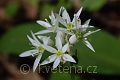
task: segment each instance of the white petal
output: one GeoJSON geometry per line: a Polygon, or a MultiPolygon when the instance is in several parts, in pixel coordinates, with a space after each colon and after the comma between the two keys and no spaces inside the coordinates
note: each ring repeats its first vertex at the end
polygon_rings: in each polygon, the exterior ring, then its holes
{"type": "Polygon", "coordinates": [[[61,58],[59,56],[55,61],[53,65],[53,69],[55,69],[59,64],[61,60],[61,58]]]}
{"type": "Polygon", "coordinates": [[[42,39],[42,41],[44,45],[48,45],[49,40],[50,42],[50,37],[42,36],[37,36],[41,41],[42,39]]]}
{"type": "Polygon", "coordinates": [[[62,49],[63,54],[64,53],[68,50],[69,46],[69,44],[68,43],[64,45],[62,49]]]}
{"type": "Polygon", "coordinates": [[[35,41],[39,44],[40,44],[40,43],[32,31],[31,32],[32,36],[35,41]]]}
{"type": "Polygon", "coordinates": [[[83,43],[90,49],[94,52],[96,51],[94,49],[88,40],[87,39],[86,37],[84,40],[83,38],[83,43]]]}
{"type": "Polygon", "coordinates": [[[56,57],[56,54],[54,54],[50,56],[39,65],[43,65],[51,63],[54,61],[55,61],[56,57]]]}
{"type": "Polygon", "coordinates": [[[79,11],[76,13],[72,21],[73,24],[75,21],[75,17],[76,15],[76,19],[78,19],[82,11],[83,7],[81,7],[79,11]]]}
{"type": "Polygon", "coordinates": [[[89,31],[88,33],[84,34],[84,37],[87,37],[88,36],[101,30],[102,29],[98,29],[94,31],[89,31]]]}
{"type": "Polygon", "coordinates": [[[73,33],[68,31],[66,28],[60,28],[60,26],[57,30],[65,33],[71,35],[73,35],[73,33]]]}
{"type": "Polygon", "coordinates": [[[30,56],[36,53],[38,51],[36,50],[28,50],[30,51],[26,51],[20,54],[19,56],[21,57],[25,57],[30,56]]]}
{"type": "Polygon", "coordinates": [[[32,44],[33,46],[38,47],[40,45],[37,41],[32,39],[32,38],[27,35],[27,36],[29,40],[32,44]]]}
{"type": "Polygon", "coordinates": [[[43,46],[47,51],[52,53],[56,53],[58,51],[56,49],[50,46],[44,45],[43,46]]]}
{"type": "Polygon", "coordinates": [[[64,7],[64,10],[62,14],[62,16],[66,21],[67,19],[67,23],[71,22],[70,17],[66,9],[64,7]]]}
{"type": "Polygon", "coordinates": [[[66,54],[64,54],[63,57],[64,60],[67,61],[76,63],[76,62],[70,55],[66,54]]]}
{"type": "Polygon", "coordinates": [[[57,14],[55,14],[56,18],[59,22],[65,26],[67,26],[67,24],[65,20],[60,16],[57,14]]]}
{"type": "Polygon", "coordinates": [[[50,16],[49,17],[51,21],[51,22],[53,25],[56,21],[53,11],[52,11],[50,16]]]}
{"type": "Polygon", "coordinates": [[[52,27],[50,24],[44,21],[38,20],[37,23],[46,28],[51,27],[52,27]]]}
{"type": "Polygon", "coordinates": [[[81,25],[82,31],[87,31],[85,30],[89,27],[90,19],[88,20],[83,24],[85,25],[81,25]]]}
{"type": "Polygon", "coordinates": [[[74,44],[78,41],[77,40],[75,33],[74,35],[72,35],[69,39],[70,44],[74,44]]]}
{"type": "Polygon", "coordinates": [[[36,34],[36,35],[49,33],[54,31],[48,30],[42,30],[40,31],[34,34],[36,34]]]}
{"type": "Polygon", "coordinates": [[[79,8],[81,9],[76,13],[77,18],[79,18],[80,15],[82,11],[83,7],[79,8]]]}
{"type": "Polygon", "coordinates": [[[58,31],[56,37],[55,36],[56,42],[56,46],[59,51],[60,49],[61,51],[62,47],[61,35],[60,31],[58,31]]]}
{"type": "Polygon", "coordinates": [[[34,63],[33,67],[33,71],[34,73],[41,59],[43,53],[40,53],[37,57],[34,63]]]}
{"type": "Polygon", "coordinates": [[[64,7],[61,7],[59,11],[59,15],[61,15],[63,11],[64,7]]]}

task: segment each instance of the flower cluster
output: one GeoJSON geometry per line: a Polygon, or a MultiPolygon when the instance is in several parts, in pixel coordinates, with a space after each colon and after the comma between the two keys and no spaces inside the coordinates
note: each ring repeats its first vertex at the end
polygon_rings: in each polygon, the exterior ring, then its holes
{"type": "Polygon", "coordinates": [[[50,14],[49,19],[50,20],[49,22],[46,18],[45,21],[38,20],[37,23],[44,27],[46,29],[44,30],[40,30],[39,32],[35,33],[34,34],[31,30],[32,38],[29,36],[27,36],[29,40],[34,47],[34,49],[27,51],[26,51],[21,54],[20,53],[20,57],[34,56],[38,56],[37,57],[34,63],[33,70],[34,72],[37,67],[39,63],[44,52],[45,51],[49,52],[51,55],[45,60],[41,63],[39,64],[42,65],[48,64],[53,62],[53,69],[57,67],[60,63],[61,62],[65,63],[65,62],[69,61],[70,62],[76,63],[76,62],[72,56],[70,55],[72,55],[70,46],[76,43],[77,42],[81,41],[89,48],[94,52],[96,51],[94,49],[88,40],[87,37],[92,34],[100,30],[101,29],[98,29],[94,31],[89,31],[86,29],[91,28],[95,27],[88,24],[90,23],[90,19],[88,20],[83,24],[81,24],[81,21],[79,17],[81,13],[82,9],[82,7],[76,14],[75,12],[74,17],[71,21],[71,19],[67,11],[64,7],[61,7],[59,13],[59,14],[51,12],[51,16],[50,14]],[[55,34],[55,38],[53,41],[50,37],[52,36],[43,36],[50,33],[54,33],[55,34]],[[55,42],[55,46],[54,46],[50,44],[54,42],[55,42]]]}

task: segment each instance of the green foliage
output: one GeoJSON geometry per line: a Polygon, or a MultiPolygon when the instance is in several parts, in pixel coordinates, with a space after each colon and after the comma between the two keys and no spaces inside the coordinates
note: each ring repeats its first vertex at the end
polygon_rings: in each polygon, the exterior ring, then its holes
{"type": "Polygon", "coordinates": [[[77,75],[72,74],[72,75],[68,73],[61,72],[57,71],[57,73],[52,73],[51,78],[50,76],[50,80],[81,80],[79,76],[77,75]]]}
{"type": "Polygon", "coordinates": [[[39,3],[39,0],[26,0],[27,2],[33,5],[35,5],[39,3]]]}
{"type": "Polygon", "coordinates": [[[13,17],[15,14],[16,16],[16,14],[18,11],[20,7],[20,5],[14,2],[9,2],[5,8],[5,12],[7,15],[8,16],[13,17]]]}
{"type": "Polygon", "coordinates": [[[10,30],[5,34],[3,36],[0,40],[0,51],[3,52],[8,53],[12,53],[19,54],[24,51],[30,49],[29,39],[28,41],[27,36],[27,35],[31,35],[30,34],[31,29],[33,32],[39,31],[37,30],[41,29],[41,26],[37,24],[31,23],[25,23],[27,24],[23,24],[16,26],[14,26],[16,27],[10,30]]]}
{"type": "Polygon", "coordinates": [[[99,74],[120,74],[120,49],[119,51],[120,45],[120,40],[115,38],[114,37],[109,35],[108,33],[104,32],[99,32],[90,36],[90,41],[93,46],[95,49],[96,53],[93,52],[89,49],[83,44],[81,43],[77,44],[76,48],[78,51],[78,57],[79,63],[75,66],[82,66],[84,70],[87,70],[87,67],[90,66],[97,66],[96,72],[99,74]]]}
{"type": "Polygon", "coordinates": [[[49,14],[50,16],[51,10],[55,12],[58,12],[61,6],[65,6],[63,7],[70,9],[71,5],[72,5],[69,0],[68,1],[64,0],[59,0],[57,4],[56,6],[56,4],[52,5],[48,3],[46,3],[42,6],[40,6],[41,10],[40,11],[42,18],[44,18],[48,16],[49,14]],[[41,7],[42,7],[42,8],[41,9],[41,7]]]}
{"type": "Polygon", "coordinates": [[[82,6],[86,8],[87,10],[92,11],[97,11],[102,8],[107,1],[108,0],[81,0],[82,4],[82,6]]]}

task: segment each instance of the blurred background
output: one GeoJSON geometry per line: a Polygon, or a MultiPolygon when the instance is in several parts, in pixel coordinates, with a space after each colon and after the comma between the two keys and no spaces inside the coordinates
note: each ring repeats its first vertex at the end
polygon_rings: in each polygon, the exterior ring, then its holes
{"type": "Polygon", "coordinates": [[[120,0],[0,0],[0,80],[62,80],[114,80],[120,80],[120,41],[119,36],[120,38],[120,0]],[[77,57],[75,54],[75,56],[79,62],[74,66],[82,66],[83,70],[87,71],[86,70],[86,66],[97,66],[97,70],[96,68],[97,73],[96,74],[88,73],[74,73],[73,71],[74,78],[71,77],[71,74],[58,74],[60,73],[52,74],[51,72],[47,73],[42,73],[44,72],[38,73],[37,71],[33,73],[31,68],[30,73],[26,74],[22,74],[20,71],[20,66],[23,64],[27,64],[32,68],[35,58],[28,57],[24,58],[19,58],[20,53],[30,49],[29,41],[28,40],[26,36],[27,34],[30,35],[30,31],[32,30],[34,32],[38,31],[43,28],[35,22],[40,19],[43,20],[49,16],[51,12],[51,11],[58,12],[61,6],[63,6],[67,9],[69,14],[70,14],[71,18],[73,18],[73,14],[79,10],[82,5],[84,8],[82,12],[80,17],[83,24],[87,19],[91,19],[90,25],[92,25],[98,28],[102,29],[103,30],[99,32],[90,36],[90,41],[93,45],[96,51],[96,53],[94,53],[81,43],[75,47],[79,49],[78,51],[77,49],[77,57]]]}

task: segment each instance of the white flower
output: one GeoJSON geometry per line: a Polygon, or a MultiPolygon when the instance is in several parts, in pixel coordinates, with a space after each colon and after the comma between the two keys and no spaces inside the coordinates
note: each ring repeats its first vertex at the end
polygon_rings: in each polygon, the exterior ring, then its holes
{"type": "Polygon", "coordinates": [[[88,31],[87,33],[87,29],[92,27],[94,27],[89,25],[90,20],[87,20],[84,25],[80,25],[79,23],[76,23],[76,27],[77,27],[74,35],[73,35],[69,38],[69,42],[72,44],[76,43],[77,41],[82,40],[84,44],[94,52],[96,51],[94,49],[88,40],[87,37],[92,34],[96,32],[100,31],[100,29],[98,29],[94,31],[88,31]]]}
{"type": "Polygon", "coordinates": [[[38,65],[45,50],[43,46],[48,44],[49,41],[49,38],[45,37],[45,36],[42,36],[42,39],[40,38],[41,36],[38,37],[43,41],[43,44],[40,43],[34,34],[31,31],[33,39],[31,37],[27,36],[29,40],[32,44],[34,46],[34,49],[33,50],[29,50],[22,53],[19,55],[20,57],[34,56],[37,55],[37,57],[34,63],[34,66],[33,66],[33,71],[35,71],[36,68],[37,68],[38,65]],[[45,38],[46,38],[46,39],[45,38]],[[43,40],[42,39],[43,39],[43,40]],[[44,40],[45,39],[45,40],[44,40]]]}
{"type": "Polygon", "coordinates": [[[51,21],[51,25],[46,19],[47,22],[39,20],[36,22],[47,29],[43,30],[42,30],[34,34],[36,34],[36,35],[49,33],[53,32],[57,32],[60,31],[64,32],[68,34],[71,34],[72,36],[72,33],[68,32],[67,29],[62,28],[57,25],[59,25],[58,20],[54,15],[53,11],[49,17],[51,21]]]}
{"type": "Polygon", "coordinates": [[[62,14],[62,18],[60,15],[56,14],[56,19],[57,17],[58,21],[66,27],[68,31],[72,32],[73,28],[74,30],[75,25],[75,17],[76,17],[76,19],[78,19],[81,13],[82,9],[81,7],[80,10],[75,14],[74,15],[77,15],[75,16],[74,16],[73,20],[71,21],[70,17],[67,11],[64,7],[61,7],[61,12],[60,13],[62,14]]]}
{"type": "Polygon", "coordinates": [[[54,54],[50,56],[49,55],[48,59],[47,59],[41,63],[41,65],[50,64],[48,63],[54,62],[53,67],[53,69],[57,67],[58,66],[60,62],[64,62],[67,61],[76,63],[76,61],[68,54],[66,54],[67,48],[68,50],[69,44],[68,43],[66,44],[62,47],[62,44],[61,39],[59,33],[60,32],[58,32],[55,39],[56,39],[56,45],[57,49],[53,48],[54,47],[44,45],[44,48],[49,52],[54,54]]]}

